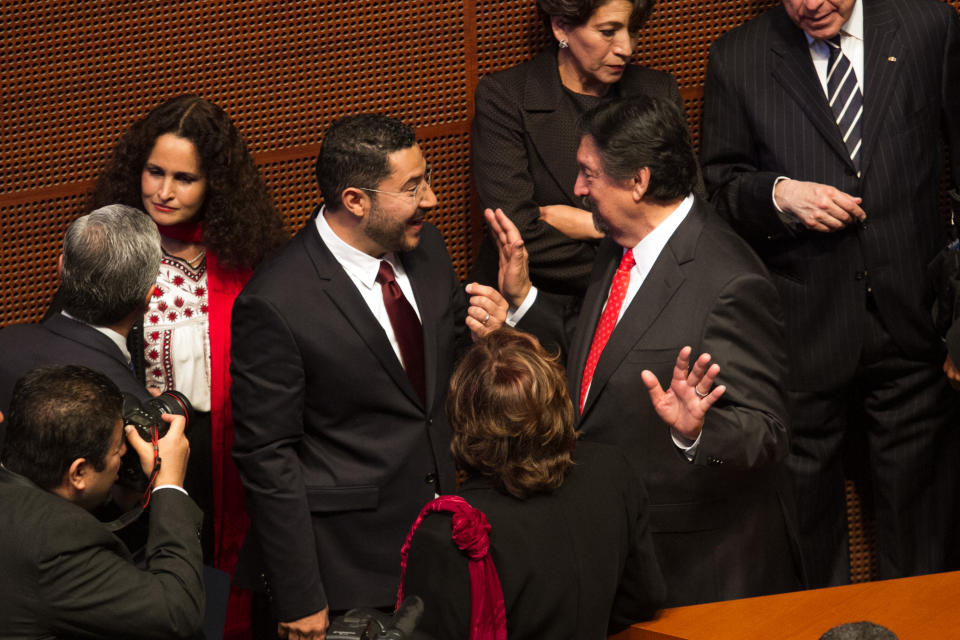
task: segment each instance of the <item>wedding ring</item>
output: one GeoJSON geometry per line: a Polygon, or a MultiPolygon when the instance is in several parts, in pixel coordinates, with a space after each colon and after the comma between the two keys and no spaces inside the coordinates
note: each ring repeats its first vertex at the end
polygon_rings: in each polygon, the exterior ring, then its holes
{"type": "Polygon", "coordinates": [[[486,325],[491,317],[489,311],[486,315],[485,319],[482,322],[482,324],[486,325]]]}
{"type": "Polygon", "coordinates": [[[705,398],[709,395],[709,391],[708,393],[703,393],[699,390],[698,386],[695,385],[694,390],[697,396],[701,399],[705,398]]]}

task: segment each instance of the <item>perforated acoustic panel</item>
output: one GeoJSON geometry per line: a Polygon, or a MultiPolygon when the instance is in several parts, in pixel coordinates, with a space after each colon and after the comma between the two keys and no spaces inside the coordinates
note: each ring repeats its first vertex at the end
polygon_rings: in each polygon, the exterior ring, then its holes
{"type": "MultiPolygon", "coordinates": [[[[243,132],[291,232],[302,227],[319,200],[312,165],[324,130],[337,117],[364,110],[392,114],[417,128],[427,158],[433,165],[439,205],[431,218],[442,230],[459,274],[465,277],[481,228],[478,211],[472,211],[468,134],[477,77],[515,65],[537,53],[548,39],[531,0],[359,0],[355,1],[211,0],[173,3],[157,0],[119,3],[103,0],[0,2],[0,93],[3,97],[0,141],[0,325],[39,319],[57,285],[55,266],[63,232],[71,220],[85,212],[86,195],[110,149],[123,130],[165,98],[193,92],[222,105],[243,132]]],[[[672,72],[679,82],[695,142],[699,139],[707,48],[716,37],[776,4],[778,0],[660,0],[638,44],[636,62],[672,72]]],[[[852,579],[869,579],[875,571],[871,558],[869,522],[864,524],[855,488],[850,487],[852,579]]]]}
{"type": "Polygon", "coordinates": [[[345,2],[219,1],[171,3],[154,1],[131,3],[34,0],[28,3],[2,3],[0,13],[3,110],[0,124],[0,215],[3,244],[0,266],[0,325],[39,319],[57,285],[55,263],[62,234],[69,221],[85,212],[85,198],[111,147],[127,126],[168,97],[193,92],[222,105],[244,134],[291,232],[301,227],[319,201],[312,165],[324,130],[337,117],[366,110],[394,115],[416,128],[435,173],[440,205],[430,218],[445,232],[457,269],[464,276],[468,267],[472,229],[469,201],[469,120],[472,103],[468,70],[476,68],[472,20],[461,1],[417,2],[345,2]]]}

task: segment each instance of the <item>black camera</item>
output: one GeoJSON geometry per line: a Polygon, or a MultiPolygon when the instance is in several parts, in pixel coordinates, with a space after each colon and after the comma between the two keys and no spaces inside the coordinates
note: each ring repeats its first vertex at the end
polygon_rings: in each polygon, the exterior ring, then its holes
{"type": "Polygon", "coordinates": [[[133,425],[144,440],[151,441],[153,427],[157,428],[159,439],[165,435],[170,426],[160,418],[163,413],[185,416],[188,426],[193,416],[193,408],[186,396],[178,391],[165,391],[157,397],[153,397],[141,403],[134,395],[127,393],[123,394],[122,414],[124,425],[133,425]]]}
{"type": "Polygon", "coordinates": [[[413,595],[405,598],[393,616],[374,609],[353,609],[332,621],[326,633],[327,640],[414,640],[427,637],[414,631],[424,610],[424,602],[417,596],[413,595]]]}
{"type": "MultiPolygon", "coordinates": [[[[123,425],[133,425],[141,437],[147,442],[151,442],[153,438],[152,432],[155,426],[160,439],[166,434],[170,426],[160,417],[165,413],[184,416],[188,427],[193,416],[193,407],[185,395],[176,391],[166,391],[161,394],[142,402],[133,394],[123,393],[122,413],[123,425]]],[[[132,489],[142,490],[146,489],[147,479],[143,473],[138,454],[129,446],[123,458],[119,474],[119,484],[132,489]]]]}

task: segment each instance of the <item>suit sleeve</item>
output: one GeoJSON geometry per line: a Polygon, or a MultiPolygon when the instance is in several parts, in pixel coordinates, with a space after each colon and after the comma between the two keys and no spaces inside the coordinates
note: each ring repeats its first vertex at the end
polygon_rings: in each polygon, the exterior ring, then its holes
{"type": "Polygon", "coordinates": [[[245,488],[252,529],[270,588],[276,615],[280,621],[292,621],[320,611],[327,603],[319,570],[311,518],[297,448],[304,435],[303,416],[305,376],[299,348],[281,315],[270,302],[260,297],[242,294],[236,300],[232,314],[231,395],[235,428],[233,454],[245,488]]]}
{"type": "MultiPolygon", "coordinates": [[[[501,208],[518,228],[529,252],[531,273],[542,276],[548,273],[552,265],[591,264],[594,252],[590,243],[574,242],[540,219],[539,205],[563,204],[559,202],[535,202],[534,197],[535,188],[525,141],[527,135],[520,114],[520,96],[503,85],[498,78],[489,76],[480,80],[476,90],[472,142],[472,160],[475,182],[482,208],[501,208]]],[[[549,277],[554,281],[563,274],[549,277]]],[[[571,135],[559,130],[557,135],[571,135]]]]}
{"type": "Polygon", "coordinates": [[[704,326],[701,352],[709,353],[721,369],[716,384],[726,384],[727,391],[706,414],[700,444],[694,462],[701,464],[724,464],[748,468],[770,464],[783,458],[788,450],[787,416],[783,391],[786,359],[782,317],[777,292],[769,279],[759,273],[737,275],[720,292],[704,326]]]}
{"type": "Polygon", "coordinates": [[[204,612],[201,548],[199,538],[202,513],[189,497],[180,492],[168,489],[156,492],[152,499],[146,570],[139,569],[120,553],[121,543],[86,513],[77,512],[61,522],[52,522],[36,534],[57,536],[57,540],[41,546],[44,550],[38,559],[40,599],[45,605],[50,626],[59,636],[94,635],[99,637],[190,638],[201,628],[204,612]],[[71,546],[64,549],[63,539],[68,539],[71,546]],[[64,531],[71,531],[70,538],[64,538],[64,531]],[[101,544],[90,542],[99,539],[101,544]]]}
{"type": "Polygon", "coordinates": [[[558,352],[562,354],[562,361],[566,362],[566,356],[575,330],[580,308],[581,299],[569,296],[555,295],[538,289],[536,300],[517,324],[515,328],[534,335],[547,351],[553,353],[558,352]]]}
{"type": "Polygon", "coordinates": [[[951,175],[952,181],[951,187],[960,190],[960,19],[956,10],[951,7],[949,13],[947,32],[945,43],[944,62],[942,86],[943,95],[942,100],[942,109],[950,156],[951,175]]]}
{"type": "Polygon", "coordinates": [[[611,611],[608,633],[614,634],[637,622],[652,618],[666,600],[666,587],[655,553],[650,526],[648,496],[642,480],[624,456],[620,455],[621,476],[625,479],[621,484],[629,525],[629,547],[624,569],[621,575],[611,611]]]}
{"type": "Polygon", "coordinates": [[[761,170],[753,132],[754,128],[740,98],[736,84],[737,72],[747,72],[737,67],[742,61],[727,53],[724,47],[715,45],[711,47],[708,63],[704,93],[705,99],[702,130],[701,153],[701,166],[707,192],[718,212],[742,235],[750,240],[791,236],[793,231],[787,226],[774,206],[772,196],[774,183],[780,174],[761,170]]]}
{"type": "Polygon", "coordinates": [[[467,559],[452,540],[450,515],[435,513],[425,517],[412,539],[404,581],[404,595],[418,595],[424,601],[424,613],[416,629],[436,638],[469,638],[471,609],[470,580],[467,559]]]}

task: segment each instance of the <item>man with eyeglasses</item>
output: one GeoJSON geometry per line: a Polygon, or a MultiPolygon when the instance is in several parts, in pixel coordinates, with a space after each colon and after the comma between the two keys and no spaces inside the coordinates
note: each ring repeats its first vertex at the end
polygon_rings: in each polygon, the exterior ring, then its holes
{"type": "Polygon", "coordinates": [[[235,427],[234,456],[245,484],[252,527],[240,558],[241,572],[258,571],[281,637],[322,638],[331,613],[359,606],[391,607],[399,578],[401,544],[419,509],[437,493],[453,493],[455,476],[443,403],[457,348],[501,326],[508,305],[494,288],[468,284],[469,307],[438,230],[424,219],[438,203],[430,184],[430,169],[410,127],[384,115],[360,114],[335,121],[325,135],[315,171],[325,204],[310,223],[272,260],[257,271],[235,303],[232,322],[232,398],[235,427]]]}

